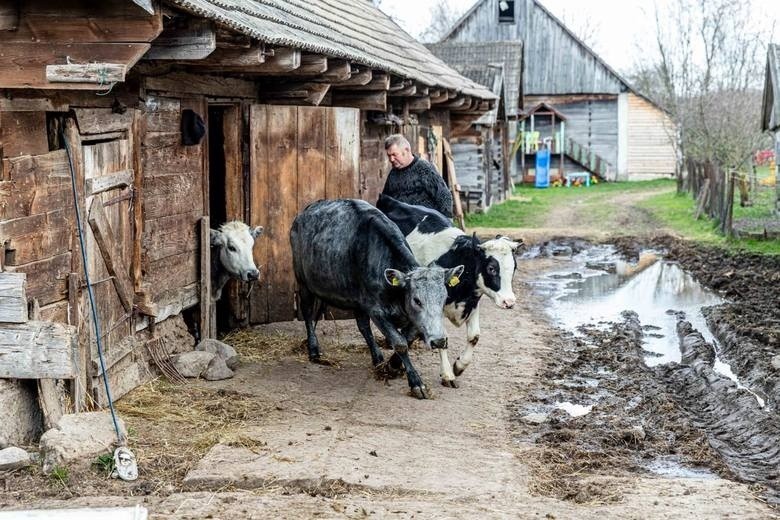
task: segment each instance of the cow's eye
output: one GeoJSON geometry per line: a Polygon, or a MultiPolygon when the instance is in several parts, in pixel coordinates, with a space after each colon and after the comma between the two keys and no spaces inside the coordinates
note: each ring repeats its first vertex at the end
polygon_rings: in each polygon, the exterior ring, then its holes
{"type": "Polygon", "coordinates": [[[489,266],[487,270],[490,275],[495,275],[496,273],[496,268],[492,266],[489,266]]]}
{"type": "Polygon", "coordinates": [[[423,307],[422,306],[422,303],[420,299],[416,297],[414,297],[413,300],[414,305],[419,308],[423,307]]]}
{"type": "Polygon", "coordinates": [[[229,247],[228,245],[228,250],[231,252],[236,252],[236,248],[232,245],[230,245],[229,247]]]}

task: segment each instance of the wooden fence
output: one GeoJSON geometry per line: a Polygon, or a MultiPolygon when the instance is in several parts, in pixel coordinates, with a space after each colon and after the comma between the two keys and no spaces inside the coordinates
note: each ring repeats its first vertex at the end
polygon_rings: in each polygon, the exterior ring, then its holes
{"type": "Polygon", "coordinates": [[[690,193],[696,201],[696,206],[694,218],[698,220],[704,214],[718,221],[720,233],[730,237],[733,232],[733,204],[736,174],[708,160],[704,161],[698,161],[687,157],[686,162],[688,175],[681,189],[690,193]]]}

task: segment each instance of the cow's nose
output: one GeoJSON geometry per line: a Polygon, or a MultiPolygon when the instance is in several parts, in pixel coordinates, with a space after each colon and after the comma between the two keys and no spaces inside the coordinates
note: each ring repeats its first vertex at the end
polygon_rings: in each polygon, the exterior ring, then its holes
{"type": "Polygon", "coordinates": [[[513,308],[516,302],[516,300],[514,299],[506,299],[503,301],[503,305],[506,309],[510,309],[513,308]]]}
{"type": "Polygon", "coordinates": [[[447,347],[447,338],[445,337],[446,338],[441,338],[434,340],[431,341],[431,347],[434,349],[446,349],[447,347]]]}
{"type": "Polygon", "coordinates": [[[260,274],[259,270],[255,269],[248,271],[247,275],[247,279],[251,281],[252,280],[258,280],[260,274]]]}

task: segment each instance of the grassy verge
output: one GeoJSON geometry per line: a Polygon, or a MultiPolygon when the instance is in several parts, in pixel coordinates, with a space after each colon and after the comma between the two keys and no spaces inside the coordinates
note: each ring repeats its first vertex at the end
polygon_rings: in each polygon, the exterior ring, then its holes
{"type": "Polygon", "coordinates": [[[590,204],[597,212],[600,208],[606,211],[610,209],[600,204],[610,196],[619,192],[631,193],[658,189],[666,187],[673,189],[674,181],[661,179],[659,180],[616,183],[602,183],[588,187],[556,188],[538,189],[531,186],[521,186],[516,188],[511,199],[503,203],[492,206],[486,214],[466,214],[466,225],[472,227],[515,228],[543,226],[550,210],[557,204],[590,204]]]}
{"type": "MultiPolygon", "coordinates": [[[[660,222],[680,235],[690,240],[731,250],[739,250],[764,254],[780,255],[780,240],[728,239],[717,232],[717,223],[710,219],[703,218],[699,220],[694,220],[695,203],[689,195],[677,195],[674,191],[653,196],[638,203],[639,206],[649,210],[660,222]]],[[[735,207],[735,219],[737,214],[738,203],[735,207]]]]}

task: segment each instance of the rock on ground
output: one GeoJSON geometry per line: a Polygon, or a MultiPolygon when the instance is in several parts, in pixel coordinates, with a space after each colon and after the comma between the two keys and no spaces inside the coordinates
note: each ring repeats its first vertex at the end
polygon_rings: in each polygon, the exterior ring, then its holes
{"type": "Polygon", "coordinates": [[[218,340],[209,338],[203,340],[196,346],[195,350],[209,352],[213,353],[224,359],[228,368],[235,370],[239,363],[239,355],[232,346],[218,340]]]}
{"type": "Polygon", "coordinates": [[[29,453],[22,449],[17,447],[9,447],[4,449],[0,450],[0,471],[9,471],[21,468],[29,465],[32,463],[32,459],[29,453]]]}
{"type": "MultiPolygon", "coordinates": [[[[40,446],[43,457],[43,466],[44,472],[50,472],[57,466],[62,466],[74,463],[90,462],[96,456],[113,451],[117,444],[117,438],[110,412],[87,412],[86,413],[68,414],[61,417],[56,426],[43,434],[40,440],[40,446]]],[[[126,438],[127,432],[122,419],[117,418],[121,436],[126,438]]]]}
{"type": "Polygon", "coordinates": [[[232,378],[234,376],[234,372],[228,367],[224,359],[219,356],[214,356],[207,368],[202,374],[202,375],[206,380],[213,381],[232,378]]]}
{"type": "Polygon", "coordinates": [[[174,356],[172,360],[175,367],[182,376],[192,378],[197,378],[206,370],[210,363],[216,356],[214,353],[201,351],[191,351],[174,356]]]}

